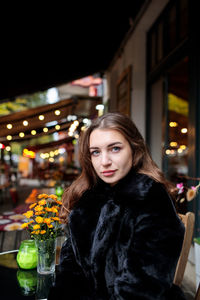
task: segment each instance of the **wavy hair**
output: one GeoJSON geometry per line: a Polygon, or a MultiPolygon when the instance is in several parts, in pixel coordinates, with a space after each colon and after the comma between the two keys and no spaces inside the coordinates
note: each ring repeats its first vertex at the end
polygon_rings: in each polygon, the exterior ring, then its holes
{"type": "Polygon", "coordinates": [[[132,150],[132,155],[133,167],[136,172],[148,175],[156,181],[161,183],[165,186],[167,190],[172,196],[175,191],[175,187],[164,177],[164,175],[152,159],[150,155],[149,151],[142,136],[133,121],[128,117],[120,113],[108,113],[94,120],[91,125],[81,136],[79,146],[79,159],[82,171],[80,175],[65,191],[62,199],[63,203],[60,216],[64,223],[67,223],[68,216],[75,203],[78,202],[83,193],[87,190],[93,187],[97,182],[98,177],[95,172],[91,161],[91,157],[89,149],[89,141],[91,133],[96,129],[109,129],[116,130],[122,134],[126,139],[129,143],[132,150]]]}

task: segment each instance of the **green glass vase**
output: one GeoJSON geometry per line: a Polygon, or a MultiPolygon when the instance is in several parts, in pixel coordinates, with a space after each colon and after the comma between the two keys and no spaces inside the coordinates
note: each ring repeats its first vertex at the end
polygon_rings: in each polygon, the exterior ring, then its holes
{"type": "Polygon", "coordinates": [[[27,296],[34,295],[36,291],[37,285],[37,273],[36,269],[32,270],[23,270],[19,269],[17,272],[17,279],[21,292],[21,293],[23,296],[27,296]]]}
{"type": "Polygon", "coordinates": [[[34,240],[24,240],[23,242],[22,240],[17,256],[17,260],[18,266],[22,269],[33,269],[37,267],[38,256],[37,249],[36,245],[34,240]]]}

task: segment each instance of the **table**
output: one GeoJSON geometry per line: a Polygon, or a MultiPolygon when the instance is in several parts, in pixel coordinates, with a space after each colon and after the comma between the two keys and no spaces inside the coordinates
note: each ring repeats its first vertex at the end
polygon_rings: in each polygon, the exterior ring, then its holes
{"type": "Polygon", "coordinates": [[[11,251],[0,253],[0,299],[7,300],[21,300],[25,299],[28,300],[33,299],[31,300],[48,299],[48,294],[50,289],[54,283],[57,270],[57,266],[55,274],[48,275],[42,275],[38,274],[36,269],[30,270],[23,270],[18,267],[16,260],[18,250],[11,251]]]}
{"type": "Polygon", "coordinates": [[[1,216],[0,214],[0,253],[3,249],[4,241],[6,232],[9,231],[14,231],[16,232],[14,242],[14,249],[16,249],[17,243],[21,238],[21,234],[22,230],[21,226],[25,221],[26,220],[25,217],[21,212],[17,213],[13,210],[13,211],[4,212],[1,216]]]}

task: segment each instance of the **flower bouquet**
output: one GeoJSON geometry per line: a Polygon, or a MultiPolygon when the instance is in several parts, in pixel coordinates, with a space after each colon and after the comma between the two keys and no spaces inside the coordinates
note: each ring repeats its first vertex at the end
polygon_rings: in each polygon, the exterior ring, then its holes
{"type": "Polygon", "coordinates": [[[181,182],[176,185],[176,187],[178,190],[178,194],[177,201],[179,200],[180,203],[184,202],[185,200],[188,201],[188,202],[193,200],[196,196],[198,192],[200,186],[200,182],[198,185],[189,187],[185,187],[183,183],[181,182]]]}
{"type": "Polygon", "coordinates": [[[38,251],[38,260],[37,271],[41,274],[47,274],[51,273],[55,271],[55,259],[56,241],[56,237],[60,236],[63,232],[59,215],[59,211],[61,207],[62,202],[58,200],[56,195],[38,194],[38,201],[30,205],[28,211],[24,215],[27,219],[26,223],[22,224],[22,228],[26,229],[30,234],[31,238],[35,240],[38,251]]]}

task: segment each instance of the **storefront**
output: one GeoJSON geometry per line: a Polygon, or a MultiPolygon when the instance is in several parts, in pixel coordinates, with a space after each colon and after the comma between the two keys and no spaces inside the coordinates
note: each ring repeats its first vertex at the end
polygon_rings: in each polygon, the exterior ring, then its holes
{"type": "MultiPolygon", "coordinates": [[[[176,184],[182,182],[187,187],[199,185],[199,146],[198,142],[199,124],[198,119],[199,109],[199,73],[200,69],[196,28],[199,17],[195,18],[196,10],[195,4],[186,0],[161,1],[153,0],[146,3],[129,33],[124,43],[111,64],[107,74],[110,93],[109,98],[109,111],[123,111],[122,102],[126,102],[127,108],[126,113],[130,115],[148,143],[153,159],[163,171],[168,179],[176,184]],[[122,91],[126,89],[126,95],[122,91]]],[[[196,217],[195,236],[200,236],[200,200],[198,196],[191,202],[185,200],[178,204],[181,212],[194,211],[196,217]]]]}

